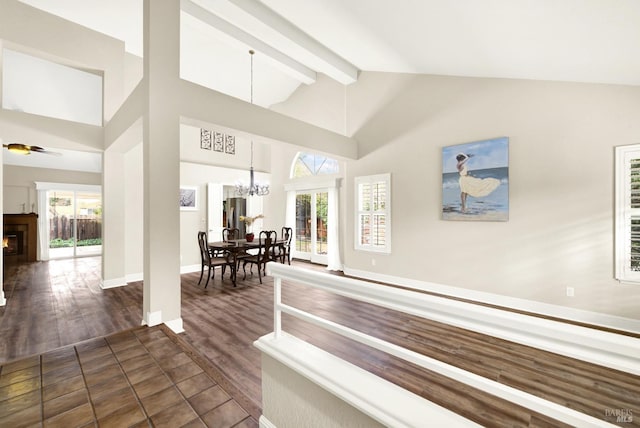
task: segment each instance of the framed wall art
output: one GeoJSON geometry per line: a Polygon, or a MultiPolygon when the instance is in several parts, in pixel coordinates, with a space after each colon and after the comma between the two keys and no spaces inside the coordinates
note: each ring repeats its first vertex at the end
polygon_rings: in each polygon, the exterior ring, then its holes
{"type": "Polygon", "coordinates": [[[213,137],[213,150],[217,152],[224,152],[224,134],[223,134],[219,132],[214,132],[213,137]]]}
{"type": "Polygon", "coordinates": [[[483,221],[508,221],[509,209],[509,141],[508,137],[499,137],[493,139],[483,140],[445,147],[442,150],[442,220],[483,221]]]}
{"type": "Polygon", "coordinates": [[[202,129],[201,128],[200,137],[200,145],[201,149],[210,150],[212,149],[212,134],[210,130],[202,129]]]}
{"type": "Polygon", "coordinates": [[[179,196],[179,200],[180,210],[184,210],[191,211],[197,210],[198,195],[198,191],[197,187],[193,186],[180,186],[179,196]]]}
{"type": "Polygon", "coordinates": [[[225,153],[234,155],[235,153],[235,137],[232,135],[228,135],[228,133],[225,137],[225,153]]]}

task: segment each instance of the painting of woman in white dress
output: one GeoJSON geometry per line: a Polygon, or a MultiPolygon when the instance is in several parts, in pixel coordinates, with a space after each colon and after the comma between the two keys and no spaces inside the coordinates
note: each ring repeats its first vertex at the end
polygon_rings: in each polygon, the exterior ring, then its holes
{"type": "Polygon", "coordinates": [[[443,148],[443,220],[465,220],[504,221],[508,220],[508,137],[502,137],[486,140],[443,148]]]}

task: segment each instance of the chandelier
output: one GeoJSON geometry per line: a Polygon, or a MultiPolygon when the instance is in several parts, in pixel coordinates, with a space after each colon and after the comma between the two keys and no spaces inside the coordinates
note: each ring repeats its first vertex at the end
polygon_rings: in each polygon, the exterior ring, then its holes
{"type": "MultiPolygon", "coordinates": [[[[251,147],[250,170],[250,181],[248,186],[238,182],[236,185],[235,191],[237,195],[244,196],[248,194],[250,196],[264,196],[269,194],[269,184],[257,184],[254,179],[253,156],[253,141],[251,138],[251,147]]],[[[251,104],[253,105],[253,56],[255,52],[253,50],[249,50],[250,58],[251,58],[250,99],[251,104]]]]}
{"type": "Polygon", "coordinates": [[[243,196],[247,195],[252,196],[256,195],[259,196],[264,196],[269,194],[269,185],[256,183],[254,179],[253,158],[253,141],[251,141],[251,158],[250,177],[250,181],[248,186],[241,183],[237,183],[236,186],[235,191],[237,195],[243,196]]]}

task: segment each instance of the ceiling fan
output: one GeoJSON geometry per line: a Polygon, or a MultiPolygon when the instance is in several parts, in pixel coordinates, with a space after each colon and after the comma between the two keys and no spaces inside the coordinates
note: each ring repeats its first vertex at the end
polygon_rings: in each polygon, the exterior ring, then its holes
{"type": "Polygon", "coordinates": [[[8,144],[3,144],[3,147],[7,148],[10,152],[18,154],[27,155],[31,154],[32,152],[53,155],[58,156],[62,155],[59,153],[46,150],[43,148],[38,146],[34,146],[18,143],[10,143],[8,144]]]}

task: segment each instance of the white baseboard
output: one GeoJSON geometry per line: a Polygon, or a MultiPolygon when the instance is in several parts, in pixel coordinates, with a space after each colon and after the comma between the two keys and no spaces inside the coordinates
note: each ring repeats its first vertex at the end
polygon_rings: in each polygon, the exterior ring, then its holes
{"type": "Polygon", "coordinates": [[[144,275],[142,272],[138,272],[140,273],[128,274],[126,275],[126,279],[127,283],[143,281],[144,275]]]}
{"type": "Polygon", "coordinates": [[[147,312],[146,316],[142,321],[142,325],[146,325],[150,327],[152,327],[158,325],[162,323],[162,311],[156,311],[154,312],[147,312]]]}
{"type": "Polygon", "coordinates": [[[640,320],[577,309],[564,306],[550,304],[473,290],[457,287],[388,275],[350,268],[345,266],[344,271],[345,275],[358,278],[382,282],[414,289],[496,306],[517,310],[550,317],[633,333],[640,334],[640,320]]]}
{"type": "Polygon", "coordinates": [[[182,333],[185,331],[183,327],[183,322],[181,317],[177,319],[164,322],[165,325],[170,328],[173,332],[177,334],[182,333]]]}
{"type": "Polygon", "coordinates": [[[259,419],[259,427],[262,428],[277,428],[274,424],[269,421],[264,415],[261,415],[259,419]]]}
{"type": "MultiPolygon", "coordinates": [[[[163,323],[162,318],[162,311],[157,311],[153,312],[148,312],[146,317],[142,320],[141,325],[146,325],[152,327],[163,323]]],[[[178,318],[173,320],[165,321],[164,324],[171,329],[174,333],[178,334],[185,331],[183,327],[183,322],[182,318],[178,318]]]]}
{"type": "Polygon", "coordinates": [[[180,273],[183,274],[196,272],[200,272],[201,270],[201,265],[199,264],[195,264],[193,265],[189,265],[181,266],[180,269],[180,273]]]}
{"type": "Polygon", "coordinates": [[[119,278],[107,279],[109,280],[102,279],[100,285],[102,289],[116,288],[117,287],[126,286],[128,282],[126,278],[122,277],[123,278],[119,278]]]}

